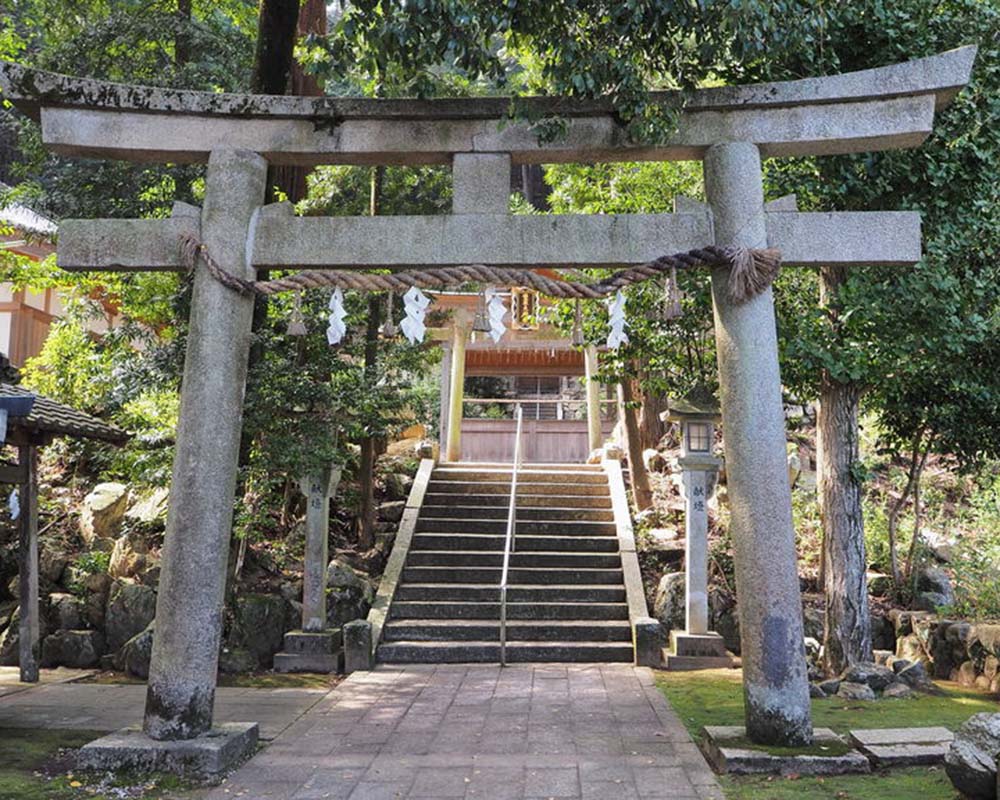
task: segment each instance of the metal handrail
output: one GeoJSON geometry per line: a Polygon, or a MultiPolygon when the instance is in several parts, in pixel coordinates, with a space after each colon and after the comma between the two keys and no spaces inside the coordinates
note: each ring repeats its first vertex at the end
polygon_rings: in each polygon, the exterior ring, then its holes
{"type": "Polygon", "coordinates": [[[516,503],[518,472],[520,467],[522,451],[521,445],[523,414],[519,404],[515,409],[516,430],[515,434],[510,495],[505,542],[503,563],[500,584],[500,662],[501,666],[506,666],[506,634],[508,577],[510,554],[516,550],[516,503]]]}

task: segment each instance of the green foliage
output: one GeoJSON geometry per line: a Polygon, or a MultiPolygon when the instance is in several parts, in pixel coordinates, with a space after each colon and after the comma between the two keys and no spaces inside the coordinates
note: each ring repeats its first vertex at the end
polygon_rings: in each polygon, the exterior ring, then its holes
{"type": "Polygon", "coordinates": [[[954,578],[956,603],[947,613],[978,620],[1000,621],[1000,481],[994,463],[992,479],[984,481],[964,504],[956,526],[965,530],[954,550],[950,564],[954,578]]]}
{"type": "Polygon", "coordinates": [[[99,550],[92,550],[81,553],[74,561],[74,567],[81,572],[88,575],[106,573],[110,564],[110,552],[99,550]]]}

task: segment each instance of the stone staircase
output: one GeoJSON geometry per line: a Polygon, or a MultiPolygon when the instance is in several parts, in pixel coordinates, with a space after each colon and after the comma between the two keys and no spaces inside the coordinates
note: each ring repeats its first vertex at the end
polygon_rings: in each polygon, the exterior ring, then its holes
{"type": "MultiPolygon", "coordinates": [[[[519,471],[516,549],[510,562],[507,614],[507,660],[513,662],[579,661],[586,662],[632,662],[633,650],[622,564],[607,477],[599,466],[569,465],[528,465],[519,471]]],[[[378,661],[392,663],[491,662],[499,661],[499,595],[511,476],[509,465],[438,465],[431,475],[399,585],[395,591],[376,656],[378,661]]]]}

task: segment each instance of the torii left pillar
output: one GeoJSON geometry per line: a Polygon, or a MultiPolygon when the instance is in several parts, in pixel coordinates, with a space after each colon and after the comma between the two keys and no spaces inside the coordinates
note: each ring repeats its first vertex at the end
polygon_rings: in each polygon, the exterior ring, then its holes
{"type": "MultiPolygon", "coordinates": [[[[258,735],[257,723],[213,724],[212,718],[223,617],[225,580],[235,491],[254,298],[224,287],[201,264],[195,272],[167,526],[165,536],[143,728],[144,734],[126,729],[85,746],[80,753],[85,766],[147,768],[217,774],[254,751],[258,735]]],[[[252,240],[254,215],[265,196],[267,162],[257,154],[243,151],[213,151],[209,157],[204,205],[201,215],[201,237],[210,255],[227,271],[248,280],[255,277],[247,258],[248,242],[252,240]]]]}

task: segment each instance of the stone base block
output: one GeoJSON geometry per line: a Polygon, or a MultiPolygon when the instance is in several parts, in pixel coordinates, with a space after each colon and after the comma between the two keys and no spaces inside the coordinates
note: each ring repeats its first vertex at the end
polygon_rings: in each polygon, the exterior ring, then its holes
{"type": "Polygon", "coordinates": [[[125,728],[84,745],[77,754],[78,767],[82,769],[105,770],[133,770],[145,773],[154,771],[171,773],[194,779],[211,781],[220,779],[227,772],[251,757],[257,749],[259,728],[257,723],[219,723],[206,734],[190,740],[161,741],[150,738],[139,728],[125,728]]]}
{"type": "Polygon", "coordinates": [[[348,623],[344,627],[344,647],[345,659],[344,672],[349,674],[355,671],[373,669],[372,626],[368,621],[359,619],[348,623]]]}
{"type": "Polygon", "coordinates": [[[925,727],[921,728],[887,729],[863,729],[850,731],[849,736],[851,741],[869,760],[876,767],[898,767],[942,764],[954,737],[952,732],[942,727],[925,727]]]}
{"type": "Polygon", "coordinates": [[[662,653],[664,669],[670,671],[690,671],[714,669],[728,669],[739,665],[731,656],[716,657],[702,656],[678,656],[671,653],[667,649],[663,649],[662,653]]]}
{"type": "Polygon", "coordinates": [[[683,632],[671,633],[671,640],[673,653],[678,656],[705,657],[723,658],[728,656],[724,641],[721,635],[712,632],[701,634],[695,634],[683,632]]]}
{"type": "Polygon", "coordinates": [[[290,631],[284,635],[284,650],[274,656],[274,671],[281,673],[296,673],[309,672],[326,674],[343,671],[342,635],[340,629],[330,629],[325,631],[312,632],[299,630],[290,631]]]}
{"type": "Polygon", "coordinates": [[[808,754],[798,755],[789,747],[789,754],[778,755],[763,749],[752,748],[747,745],[745,728],[738,726],[709,726],[704,729],[705,735],[701,745],[704,755],[716,772],[740,775],[763,774],[786,775],[820,775],[863,774],[871,772],[871,765],[866,757],[853,750],[843,752],[846,743],[830,729],[818,728],[814,730],[814,746],[808,754]],[[834,754],[824,756],[821,751],[826,743],[834,754]]]}

